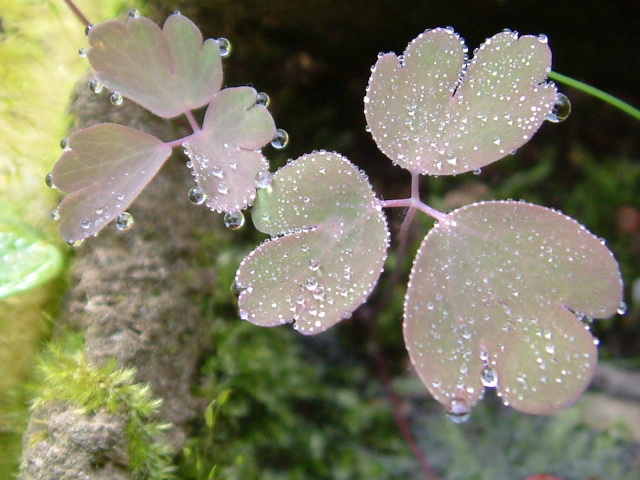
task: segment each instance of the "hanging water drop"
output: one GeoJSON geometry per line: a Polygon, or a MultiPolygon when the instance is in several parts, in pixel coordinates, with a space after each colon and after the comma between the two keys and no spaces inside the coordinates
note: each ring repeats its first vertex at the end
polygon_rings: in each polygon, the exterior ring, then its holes
{"type": "Polygon", "coordinates": [[[64,138],[62,138],[59,143],[60,147],[62,150],[66,150],[69,148],[68,145],[68,138],[66,137],[64,138]]]}
{"type": "Polygon", "coordinates": [[[239,211],[232,212],[227,212],[224,216],[224,223],[226,227],[232,230],[236,230],[240,228],[244,225],[245,221],[244,215],[239,211]]]}
{"type": "Polygon", "coordinates": [[[80,49],[79,47],[78,54],[79,56],[85,58],[87,54],[87,49],[85,47],[81,47],[80,49]]]}
{"type": "Polygon", "coordinates": [[[450,405],[446,412],[447,417],[456,424],[460,424],[465,422],[469,420],[470,416],[470,409],[467,404],[464,400],[458,398],[454,398],[450,403],[450,405]]]}
{"type": "Polygon", "coordinates": [[[230,42],[227,38],[221,37],[216,40],[220,50],[220,54],[222,58],[226,58],[230,55],[232,47],[230,42]]]}
{"type": "Polygon", "coordinates": [[[552,110],[547,117],[547,120],[554,123],[558,123],[564,121],[569,115],[571,111],[571,105],[570,101],[567,96],[561,93],[558,93],[552,110]]]}
{"type": "Polygon", "coordinates": [[[248,289],[245,287],[240,286],[234,278],[234,280],[231,285],[230,289],[233,295],[237,297],[239,297],[242,292],[248,289]]]}
{"type": "Polygon", "coordinates": [[[283,129],[276,129],[276,133],[271,142],[271,146],[276,149],[281,149],[285,148],[289,140],[289,136],[287,132],[283,129]]]}
{"type": "Polygon", "coordinates": [[[123,97],[118,92],[114,92],[111,94],[109,99],[112,105],[117,106],[121,105],[123,102],[123,97]]]}
{"type": "Polygon", "coordinates": [[[123,212],[117,216],[115,223],[117,229],[121,231],[126,231],[132,228],[134,223],[133,216],[127,212],[123,212]]]}
{"type": "Polygon", "coordinates": [[[46,185],[50,188],[55,189],[57,188],[53,182],[52,175],[52,173],[48,173],[45,177],[45,181],[46,185]]]}
{"type": "Polygon", "coordinates": [[[481,380],[484,386],[488,388],[493,388],[497,386],[498,382],[498,376],[496,371],[489,366],[485,366],[481,373],[481,380]]]}
{"type": "Polygon", "coordinates": [[[625,315],[627,311],[627,305],[624,301],[620,303],[618,307],[617,312],[620,315],[625,315]]]}
{"type": "Polygon", "coordinates": [[[90,24],[85,27],[85,36],[89,36],[91,29],[95,26],[92,24],[90,24]]]}
{"type": "Polygon", "coordinates": [[[58,209],[55,209],[51,211],[50,214],[51,219],[55,221],[59,221],[61,218],[61,216],[58,209]]]}
{"type": "Polygon", "coordinates": [[[128,10],[128,16],[131,18],[136,18],[140,16],[140,12],[137,9],[133,8],[128,10]]]}
{"type": "Polygon", "coordinates": [[[195,186],[190,189],[188,193],[188,197],[191,203],[195,204],[196,205],[200,205],[204,203],[206,199],[206,196],[198,186],[195,186]]]}
{"type": "Polygon", "coordinates": [[[103,86],[98,80],[94,79],[89,82],[89,89],[93,92],[97,94],[101,93],[103,89],[103,86]]]}
{"type": "Polygon", "coordinates": [[[269,97],[265,92],[260,92],[256,94],[256,99],[255,101],[256,105],[267,107],[269,103],[270,98],[269,97]]]}
{"type": "Polygon", "coordinates": [[[472,173],[475,175],[480,175],[482,171],[481,168],[477,168],[475,169],[474,169],[472,173]]]}
{"type": "Polygon", "coordinates": [[[255,179],[255,183],[258,188],[265,188],[270,186],[273,178],[272,174],[267,170],[261,170],[256,174],[255,179]]]}
{"type": "Polygon", "coordinates": [[[66,243],[70,246],[76,248],[82,245],[84,241],[85,240],[70,240],[66,243]]]}

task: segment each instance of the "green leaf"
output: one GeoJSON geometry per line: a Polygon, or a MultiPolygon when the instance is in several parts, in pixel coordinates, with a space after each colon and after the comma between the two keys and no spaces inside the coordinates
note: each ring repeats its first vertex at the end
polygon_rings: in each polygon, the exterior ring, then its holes
{"type": "Polygon", "coordinates": [[[220,88],[222,81],[222,69],[219,45],[211,38],[203,43],[200,31],[189,19],[179,14],[173,14],[166,19],[162,30],[151,20],[144,17],[128,18],[127,22],[109,21],[95,25],[89,30],[88,40],[91,48],[87,51],[87,58],[96,72],[96,78],[110,89],[117,92],[163,118],[171,118],[207,104],[220,88]]]}
{"type": "Polygon", "coordinates": [[[303,156],[285,166],[276,173],[270,186],[260,189],[252,213],[253,224],[261,231],[277,237],[261,245],[245,258],[237,272],[235,281],[239,296],[240,317],[261,326],[274,326],[294,322],[294,328],[304,334],[315,334],[325,330],[344,318],[348,318],[355,309],[366,300],[376,283],[384,265],[388,243],[388,232],[385,217],[364,174],[345,158],[335,153],[318,152],[303,156]]]}
{"type": "Polygon", "coordinates": [[[545,37],[527,36],[518,37],[516,33],[505,31],[491,37],[478,49],[472,61],[466,65],[466,48],[461,38],[450,29],[437,28],[424,32],[409,44],[402,59],[391,53],[381,56],[373,69],[365,99],[365,114],[373,137],[381,151],[395,163],[415,173],[438,175],[458,174],[485,166],[505,156],[528,141],[551,113],[557,97],[556,85],[544,82],[551,67],[551,53],[545,37]]]}
{"type": "Polygon", "coordinates": [[[28,290],[44,283],[58,275],[62,269],[63,261],[61,254],[57,247],[45,241],[40,233],[19,220],[5,214],[0,219],[0,300],[20,292],[28,290]]]}
{"type": "Polygon", "coordinates": [[[492,201],[470,205],[454,211],[447,216],[447,221],[438,223],[425,238],[416,256],[405,301],[404,335],[409,355],[420,377],[434,397],[456,416],[465,415],[482,396],[485,386],[496,386],[504,402],[521,411],[538,414],[550,413],[570,405],[586,388],[593,374],[597,360],[597,350],[592,336],[580,319],[603,318],[614,315],[622,300],[622,279],[615,259],[603,242],[574,220],[559,212],[535,205],[512,201],[500,202],[492,201]]]}

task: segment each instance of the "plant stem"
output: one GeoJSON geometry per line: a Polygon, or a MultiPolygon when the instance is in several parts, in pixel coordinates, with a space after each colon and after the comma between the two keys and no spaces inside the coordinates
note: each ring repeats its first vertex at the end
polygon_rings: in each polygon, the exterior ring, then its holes
{"type": "Polygon", "coordinates": [[[564,84],[582,91],[599,99],[621,110],[636,119],[640,121],[640,109],[636,108],[620,99],[595,87],[580,81],[551,70],[548,77],[553,80],[564,84]]]}
{"type": "Polygon", "coordinates": [[[63,0],[64,2],[73,13],[83,24],[86,28],[92,24],[88,19],[82,12],[75,4],[72,0],[63,0]]]}
{"type": "Polygon", "coordinates": [[[191,127],[193,132],[195,133],[201,130],[201,128],[194,116],[192,112],[189,109],[185,114],[186,117],[191,127]]]}

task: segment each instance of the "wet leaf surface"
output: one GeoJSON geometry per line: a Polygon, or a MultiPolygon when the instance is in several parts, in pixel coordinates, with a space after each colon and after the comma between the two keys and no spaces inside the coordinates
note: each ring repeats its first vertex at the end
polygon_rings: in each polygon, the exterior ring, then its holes
{"type": "Polygon", "coordinates": [[[395,163],[415,173],[449,175],[470,171],[489,164],[505,156],[528,141],[550,114],[557,97],[555,85],[544,82],[551,66],[551,54],[545,37],[519,36],[512,32],[502,32],[488,39],[477,51],[472,61],[466,65],[466,48],[461,38],[450,29],[438,28],[423,33],[409,44],[402,58],[390,53],[379,57],[372,73],[365,99],[365,114],[373,137],[381,151],[395,163]]]}
{"type": "Polygon", "coordinates": [[[239,293],[239,309],[241,318],[262,326],[273,326],[293,322],[296,329],[303,334],[320,333],[351,314],[368,296],[376,283],[384,265],[388,243],[388,232],[385,218],[365,176],[345,158],[335,153],[318,152],[303,156],[276,172],[269,187],[260,189],[252,213],[253,222],[258,229],[275,237],[260,246],[244,259],[236,275],[236,288],[239,293]]]}
{"type": "Polygon", "coordinates": [[[57,209],[61,219],[60,232],[67,242],[73,243],[95,235],[127,208],[156,174],[171,153],[171,148],[153,136],[125,126],[111,123],[104,123],[72,133],[68,138],[67,145],[69,149],[64,151],[54,166],[51,178],[54,185],[67,194],[57,209]]]}
{"type": "Polygon", "coordinates": [[[596,365],[597,351],[593,337],[580,319],[609,317],[615,313],[622,299],[622,281],[616,261],[603,242],[572,219],[556,211],[526,203],[508,201],[478,203],[461,208],[448,215],[449,222],[436,225],[425,238],[416,257],[405,302],[404,337],[411,359],[422,380],[435,398],[454,414],[468,412],[483,394],[484,386],[496,386],[504,402],[521,411],[538,414],[550,413],[571,404],[587,387],[596,365]]]}
{"type": "Polygon", "coordinates": [[[86,56],[96,72],[96,78],[108,88],[137,103],[160,117],[171,118],[193,109],[206,105],[221,87],[222,71],[220,49],[216,40],[208,39],[203,44],[201,32],[189,19],[179,14],[168,16],[161,30],[152,20],[141,16],[127,19],[127,23],[120,21],[107,21],[93,26],[89,32],[88,39],[90,46],[86,56]]]}
{"type": "Polygon", "coordinates": [[[207,207],[218,212],[230,212],[242,210],[252,203],[255,197],[256,187],[256,176],[261,172],[268,171],[269,166],[268,162],[259,149],[271,141],[276,131],[274,122],[268,110],[263,106],[256,103],[257,92],[252,88],[244,87],[225,89],[217,93],[207,109],[202,130],[191,136],[183,145],[191,161],[193,172],[199,188],[206,196],[205,202],[207,207]]]}

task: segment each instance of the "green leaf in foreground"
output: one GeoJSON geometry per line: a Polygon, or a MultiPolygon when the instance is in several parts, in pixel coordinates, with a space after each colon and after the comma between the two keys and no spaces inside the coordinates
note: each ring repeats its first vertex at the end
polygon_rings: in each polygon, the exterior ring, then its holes
{"type": "Polygon", "coordinates": [[[465,416],[482,396],[485,387],[496,387],[504,402],[521,411],[537,414],[550,413],[572,404],[588,385],[597,363],[597,350],[594,339],[580,319],[605,318],[615,313],[622,299],[622,280],[616,261],[603,242],[575,221],[559,212],[535,205],[513,201],[499,202],[493,201],[470,205],[456,210],[429,232],[419,249],[411,274],[405,305],[404,337],[411,359],[420,377],[434,397],[454,416],[465,416]]]}
{"type": "Polygon", "coordinates": [[[370,294],[378,279],[384,264],[388,243],[388,231],[385,217],[365,175],[345,158],[335,153],[318,152],[306,155],[286,165],[274,175],[270,186],[260,189],[252,213],[254,225],[261,231],[276,237],[262,244],[244,259],[236,275],[236,287],[239,292],[239,309],[241,318],[262,326],[273,326],[290,323],[302,334],[320,333],[350,315],[370,294]]]}
{"type": "Polygon", "coordinates": [[[20,292],[31,289],[48,281],[60,273],[63,263],[62,256],[57,247],[43,240],[41,236],[26,225],[20,225],[16,220],[3,218],[0,221],[0,300],[20,292]]]}

